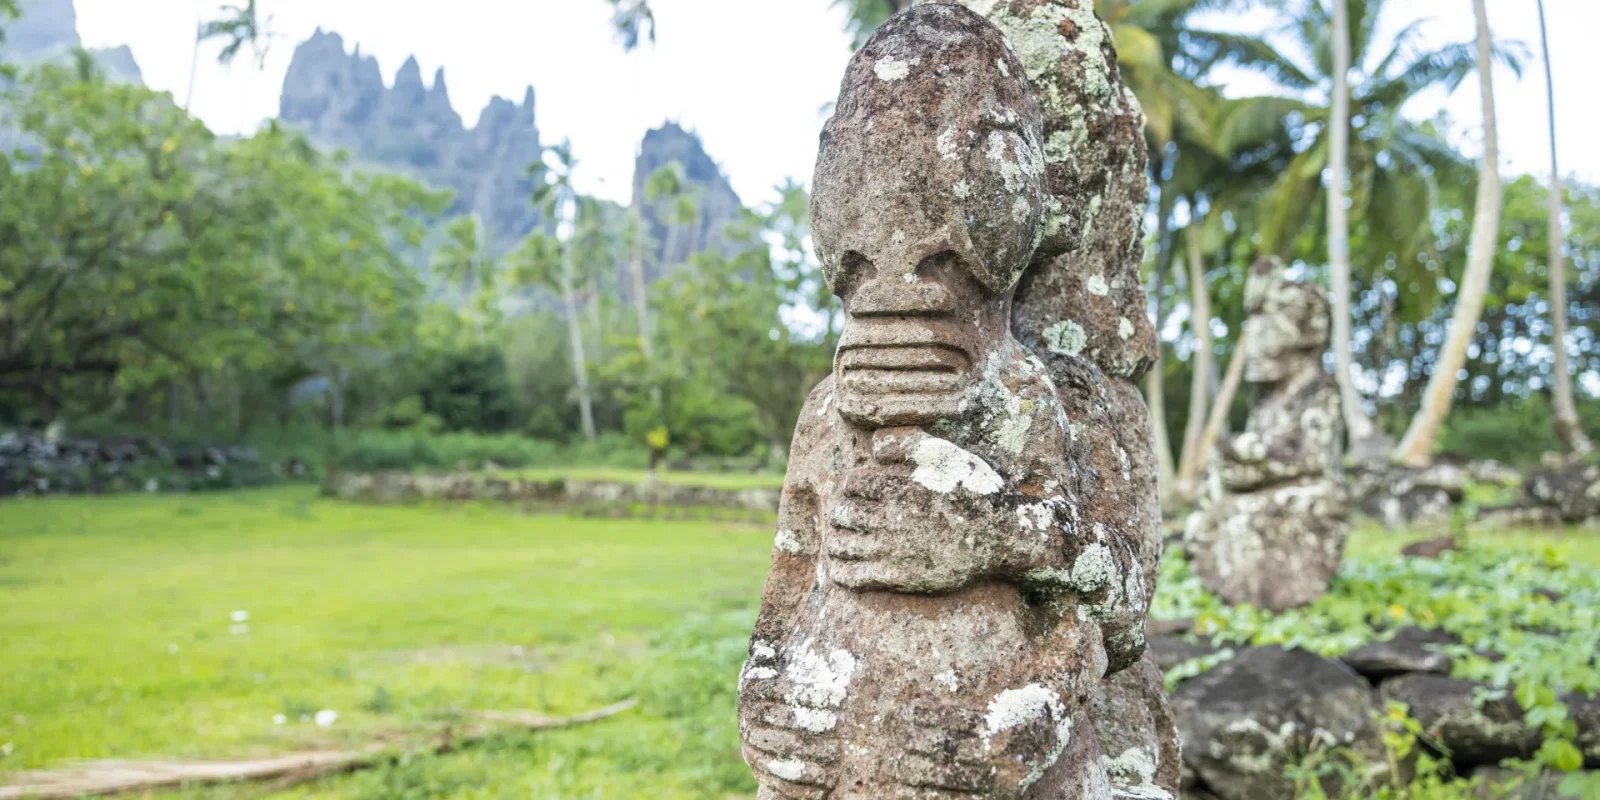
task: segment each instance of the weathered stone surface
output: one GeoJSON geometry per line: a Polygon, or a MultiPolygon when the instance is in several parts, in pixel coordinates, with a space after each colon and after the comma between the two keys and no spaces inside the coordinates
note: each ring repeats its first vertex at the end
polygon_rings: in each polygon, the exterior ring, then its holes
{"type": "Polygon", "coordinates": [[[183,442],[168,442],[149,436],[122,436],[98,438],[71,436],[58,425],[41,432],[23,428],[0,430],[0,497],[140,491],[179,491],[230,488],[263,484],[284,477],[299,477],[305,470],[299,462],[264,464],[258,452],[249,447],[183,442]]]}
{"type": "Polygon", "coordinates": [[[1172,798],[1178,796],[1182,765],[1175,718],[1170,710],[1162,670],[1149,653],[1128,669],[1110,676],[1097,686],[1090,700],[1088,714],[1099,737],[1103,763],[1117,798],[1172,798]]]}
{"type": "Polygon", "coordinates": [[[1398,629],[1391,639],[1367,644],[1341,656],[1340,660],[1364,677],[1374,681],[1406,673],[1430,673],[1448,675],[1452,665],[1451,657],[1439,651],[1440,646],[1457,643],[1455,638],[1442,631],[1411,627],[1398,629]]]}
{"type": "Polygon", "coordinates": [[[1382,699],[1405,702],[1411,714],[1448,750],[1457,769],[1478,765],[1492,765],[1503,759],[1529,756],[1540,742],[1540,735],[1523,724],[1523,710],[1508,690],[1501,699],[1489,700],[1480,706],[1475,703],[1475,693],[1481,686],[1469,681],[1437,675],[1417,673],[1401,676],[1384,682],[1380,688],[1382,699]]]}
{"type": "Polygon", "coordinates": [[[1442,537],[1434,539],[1414,542],[1405,546],[1401,549],[1401,554],[1408,557],[1437,558],[1441,557],[1443,553],[1461,550],[1459,541],[1453,537],[1442,537]]]}
{"type": "Polygon", "coordinates": [[[1327,298],[1317,287],[1288,280],[1278,262],[1264,259],[1253,267],[1246,289],[1249,332],[1245,378],[1266,388],[1266,398],[1252,411],[1244,431],[1220,443],[1211,457],[1198,509],[1186,522],[1185,543],[1201,581],[1229,603],[1248,603],[1275,611],[1306,604],[1324,593],[1341,560],[1346,532],[1346,502],[1340,463],[1342,429],[1337,386],[1322,364],[1330,324],[1327,298]]]}
{"type": "Polygon", "coordinates": [[[1361,512],[1391,529],[1449,525],[1454,507],[1463,499],[1465,483],[1470,477],[1465,467],[1443,462],[1422,468],[1407,467],[1384,459],[1362,463],[1350,474],[1350,493],[1361,512]]]}
{"type": "Polygon", "coordinates": [[[1541,468],[1530,474],[1524,482],[1524,495],[1528,501],[1554,510],[1564,523],[1577,523],[1600,515],[1600,466],[1581,458],[1547,457],[1541,468]]]}
{"type": "Polygon", "coordinates": [[[533,480],[463,472],[436,474],[383,471],[370,473],[340,472],[329,478],[327,493],[344,500],[380,503],[397,503],[440,500],[457,501],[476,500],[513,503],[557,503],[585,507],[663,506],[761,511],[774,511],[778,508],[779,490],[758,488],[725,489],[654,482],[631,483],[611,481],[556,480],[533,480]]]}
{"type": "Polygon", "coordinates": [[[1284,767],[1295,762],[1314,744],[1345,746],[1373,757],[1382,752],[1370,714],[1375,707],[1368,685],[1346,666],[1305,651],[1268,647],[1244,649],[1238,656],[1179,686],[1173,696],[1186,764],[1194,770],[1201,786],[1223,800],[1266,800],[1290,797],[1292,786],[1284,776],[1284,767]]]}
{"type": "MultiPolygon", "coordinates": [[[[1102,798],[1113,792],[1087,702],[1107,670],[1133,664],[1142,652],[1146,585],[1138,526],[1086,525],[1081,454],[1066,405],[1044,368],[1012,335],[1010,297],[1042,237],[1046,204],[1041,116],[1023,64],[996,27],[961,7],[936,3],[891,18],[852,61],[821,143],[813,196],[813,233],[828,284],[844,301],[845,325],[833,375],[812,391],[796,429],[772,565],[740,687],[741,739],[765,798],[1102,798]]],[[[1081,409],[1109,420],[1115,400],[1081,409]]]]}
{"type": "Polygon", "coordinates": [[[1570,717],[1578,727],[1577,745],[1584,755],[1586,767],[1600,769],[1600,695],[1588,695],[1572,694],[1562,698],[1568,705],[1570,717]]]}
{"type": "Polygon", "coordinates": [[[1185,662],[1217,653],[1224,648],[1212,645],[1196,643],[1176,636],[1157,635],[1150,638],[1147,644],[1147,654],[1163,673],[1185,662]]]}
{"type": "MultiPolygon", "coordinates": [[[[1140,541],[1146,606],[1154,591],[1163,544],[1155,452],[1149,413],[1137,383],[1159,354],[1139,273],[1143,252],[1143,226],[1148,193],[1143,113],[1119,74],[1110,30],[1094,15],[1092,0],[966,0],[964,4],[984,14],[1007,34],[1042,97],[1045,149],[1046,235],[1017,287],[1012,326],[1016,337],[1044,363],[1066,410],[1078,472],[1082,524],[1140,541]]],[[[1136,695],[1121,691],[1118,703],[1095,703],[1089,711],[1103,740],[1174,743],[1174,752],[1159,763],[1175,763],[1176,730],[1160,680],[1136,695]],[[1132,710],[1141,698],[1146,707],[1132,710]]],[[[1153,785],[1131,772],[1112,770],[1113,789],[1128,796],[1152,796],[1157,791],[1176,794],[1172,781],[1158,776],[1153,785]]],[[[1117,676],[1113,685],[1138,678],[1117,676]]]]}

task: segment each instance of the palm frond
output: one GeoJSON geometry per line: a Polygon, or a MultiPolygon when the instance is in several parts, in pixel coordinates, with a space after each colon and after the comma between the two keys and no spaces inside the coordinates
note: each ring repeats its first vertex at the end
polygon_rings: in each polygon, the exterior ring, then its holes
{"type": "Polygon", "coordinates": [[[1262,96],[1226,100],[1221,104],[1216,122],[1212,127],[1211,138],[1215,150],[1220,153],[1232,153],[1270,141],[1284,131],[1289,116],[1298,113],[1304,116],[1310,109],[1304,101],[1289,97],[1262,96]]]}
{"type": "Polygon", "coordinates": [[[1281,85],[1294,90],[1306,90],[1316,86],[1318,81],[1267,41],[1255,36],[1198,29],[1191,29],[1185,34],[1193,52],[1198,54],[1203,72],[1218,64],[1228,64],[1261,72],[1281,85]]]}

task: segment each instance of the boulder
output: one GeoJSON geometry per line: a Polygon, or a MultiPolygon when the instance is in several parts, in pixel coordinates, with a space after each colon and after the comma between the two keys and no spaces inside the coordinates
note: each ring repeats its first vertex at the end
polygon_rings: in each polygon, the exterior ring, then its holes
{"type": "Polygon", "coordinates": [[[1398,701],[1406,704],[1410,713],[1447,752],[1459,771],[1471,766],[1492,765],[1503,759],[1529,756],[1540,744],[1540,735],[1523,724],[1524,711],[1507,689],[1497,698],[1478,704],[1475,699],[1480,689],[1488,689],[1484,685],[1440,675],[1418,673],[1405,675],[1383,682],[1379,693],[1385,701],[1398,701]]]}
{"type": "Polygon", "coordinates": [[[1148,653],[1128,669],[1113,675],[1097,686],[1090,699],[1090,715],[1100,739],[1101,758],[1116,797],[1139,798],[1171,798],[1178,794],[1182,768],[1178,738],[1165,688],[1163,672],[1148,653]]]}
{"type": "Polygon", "coordinates": [[[1401,552],[1403,556],[1426,558],[1439,558],[1444,552],[1457,551],[1461,549],[1458,540],[1453,537],[1444,537],[1435,539],[1415,542],[1402,548],[1401,552]]]}
{"type": "Polygon", "coordinates": [[[1173,707],[1178,720],[1185,764],[1194,769],[1199,786],[1224,800],[1271,800],[1290,797],[1293,786],[1284,776],[1285,768],[1297,762],[1314,745],[1348,747],[1363,756],[1376,759],[1382,751],[1371,715],[1376,706],[1367,683],[1345,665],[1306,651],[1265,647],[1245,649],[1235,658],[1181,685],[1173,695],[1173,707]]]}
{"type": "Polygon", "coordinates": [[[1224,648],[1207,644],[1200,644],[1175,636],[1156,635],[1147,640],[1147,652],[1158,668],[1165,672],[1187,661],[1217,653],[1224,648]]]}
{"type": "Polygon", "coordinates": [[[1524,484],[1524,496],[1529,501],[1554,510],[1564,523],[1576,523],[1600,515],[1600,466],[1577,458],[1547,458],[1544,465],[1529,476],[1524,484]]]}
{"type": "Polygon", "coordinates": [[[1577,745],[1584,755],[1586,767],[1600,769],[1600,695],[1580,695],[1574,694],[1563,698],[1568,705],[1570,718],[1576,723],[1578,730],[1577,745]]]}
{"type": "Polygon", "coordinates": [[[1375,682],[1404,673],[1428,673],[1449,675],[1452,664],[1451,656],[1439,651],[1440,646],[1456,643],[1456,639],[1446,632],[1413,627],[1398,629],[1390,640],[1367,644],[1344,655],[1339,659],[1359,674],[1375,682]]]}

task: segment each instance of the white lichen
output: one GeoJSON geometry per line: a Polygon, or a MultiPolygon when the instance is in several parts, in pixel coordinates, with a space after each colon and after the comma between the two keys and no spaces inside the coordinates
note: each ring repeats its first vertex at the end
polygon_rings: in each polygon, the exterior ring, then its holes
{"type": "Polygon", "coordinates": [[[1097,296],[1104,297],[1108,295],[1110,291],[1110,287],[1103,274],[1097,273],[1088,278],[1086,282],[1086,288],[1092,294],[1097,296]]]}
{"type": "Polygon", "coordinates": [[[1031,503],[1018,506],[1017,513],[1019,524],[1023,529],[1033,531],[1048,532],[1054,520],[1054,511],[1049,503],[1031,503]]]}
{"type": "Polygon", "coordinates": [[[795,759],[775,759],[766,762],[765,767],[769,773],[783,780],[790,781],[796,781],[804,775],[804,763],[795,759]]]}
{"type": "Polygon", "coordinates": [[[1050,750],[1037,761],[1023,760],[1030,770],[1018,786],[1024,790],[1039,780],[1060,757],[1070,741],[1072,722],[1059,695],[1041,684],[1030,684],[1020,689],[1010,689],[1003,691],[990,702],[984,720],[984,727],[981,733],[985,748],[989,747],[991,738],[1003,731],[1038,720],[1054,719],[1056,739],[1050,750]]]}
{"type": "Polygon", "coordinates": [[[1126,340],[1131,338],[1135,334],[1135,329],[1132,321],[1125,317],[1119,318],[1118,329],[1118,334],[1121,339],[1126,340]]]}
{"type": "Polygon", "coordinates": [[[814,733],[825,733],[832,730],[837,724],[837,715],[831,711],[800,706],[791,707],[796,725],[801,728],[814,733]]]}
{"type": "Polygon", "coordinates": [[[856,658],[846,650],[834,650],[826,659],[811,650],[809,641],[802,645],[800,655],[791,661],[786,668],[786,676],[795,684],[784,695],[785,702],[794,705],[802,705],[814,708],[838,708],[843,701],[857,664],[856,658]]]}
{"type": "Polygon", "coordinates": [[[983,738],[986,742],[999,733],[1042,718],[1052,713],[1059,719],[1065,717],[1065,707],[1057,693],[1041,684],[1033,683],[1019,689],[1007,689],[995,696],[989,704],[984,719],[983,738]]]}
{"type": "Polygon", "coordinates": [[[874,71],[879,79],[889,82],[904,79],[909,73],[913,62],[899,59],[892,56],[887,56],[878,60],[874,65],[874,71]]]}
{"type": "Polygon", "coordinates": [[[947,493],[961,487],[975,494],[986,495],[998,492],[1005,483],[992,467],[981,458],[944,439],[930,436],[919,441],[912,449],[911,456],[916,466],[911,476],[914,481],[936,492],[947,493]]]}
{"type": "Polygon", "coordinates": [[[958,160],[960,156],[959,148],[956,138],[957,130],[953,128],[948,128],[938,136],[936,142],[937,148],[943,158],[950,160],[958,160]]]}
{"type": "Polygon", "coordinates": [[[943,686],[952,693],[959,691],[960,686],[959,681],[953,669],[933,675],[934,680],[943,686]]]}
{"type": "Polygon", "coordinates": [[[952,193],[959,199],[966,199],[971,195],[970,187],[965,178],[957,181],[952,187],[952,193]]]}
{"type": "Polygon", "coordinates": [[[1083,328],[1075,322],[1070,320],[1063,320],[1050,326],[1043,331],[1043,337],[1049,350],[1056,353],[1069,356],[1079,356],[1087,343],[1087,335],[1083,328]]]}
{"type": "Polygon", "coordinates": [[[785,529],[780,529],[775,536],[775,545],[778,550],[792,554],[798,553],[801,550],[799,541],[793,532],[785,529]]]}

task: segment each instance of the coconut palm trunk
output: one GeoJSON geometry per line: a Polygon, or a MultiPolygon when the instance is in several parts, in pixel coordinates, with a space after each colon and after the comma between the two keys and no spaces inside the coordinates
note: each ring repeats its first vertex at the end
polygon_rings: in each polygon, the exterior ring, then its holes
{"type": "Polygon", "coordinates": [[[1431,462],[1437,435],[1452,407],[1459,375],[1482,312],[1497,245],[1503,198],[1498,166],[1498,142],[1492,72],[1492,42],[1484,0],[1473,0],[1477,31],[1476,55],[1484,122],[1484,148],[1480,170],[1468,264],[1457,294],[1454,313],[1444,344],[1436,360],[1419,409],[1394,454],[1396,460],[1414,466],[1423,466],[1431,462]]]}
{"type": "Polygon", "coordinates": [[[1568,324],[1562,220],[1563,194],[1557,155],[1552,63],[1550,55],[1543,0],[1538,0],[1541,47],[1546,76],[1548,121],[1550,146],[1549,239],[1549,290],[1551,310],[1552,346],[1554,360],[1552,376],[1552,403],[1554,429],[1563,448],[1570,453],[1586,455],[1594,449],[1584,431],[1576,411],[1566,349],[1566,335],[1568,324]]]}
{"type": "Polygon", "coordinates": [[[593,442],[596,436],[587,372],[580,310],[576,300],[574,286],[574,275],[575,267],[570,240],[563,249],[561,288],[566,311],[579,406],[582,430],[586,440],[593,442]]]}
{"type": "Polygon", "coordinates": [[[1347,0],[1334,0],[1332,119],[1330,123],[1329,159],[1330,175],[1327,208],[1327,232],[1329,256],[1329,280],[1332,298],[1332,342],[1341,403],[1352,452],[1359,457],[1373,455],[1376,427],[1366,414],[1355,384],[1355,367],[1352,356],[1351,271],[1347,206],[1350,121],[1350,94],[1348,78],[1351,67],[1351,39],[1347,0]]]}
{"type": "Polygon", "coordinates": [[[633,232],[630,271],[633,299],[637,320],[641,349],[647,363],[653,364],[654,358],[647,292],[643,262],[643,225],[639,202],[635,201],[631,212],[633,232]]]}
{"type": "Polygon", "coordinates": [[[1211,307],[1205,267],[1199,238],[1198,219],[1192,219],[1185,236],[1191,299],[1192,329],[1195,340],[1195,351],[1192,363],[1190,400],[1185,430],[1183,450],[1178,470],[1177,489],[1180,499],[1187,500],[1192,494],[1205,460],[1202,441],[1212,382],[1213,358],[1213,344],[1210,327],[1211,307]]]}

